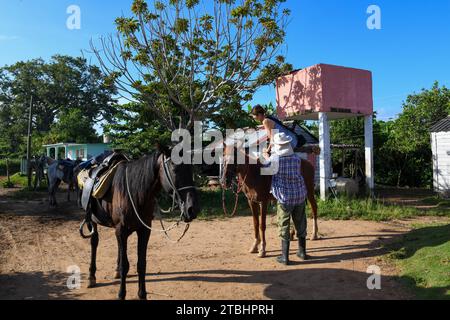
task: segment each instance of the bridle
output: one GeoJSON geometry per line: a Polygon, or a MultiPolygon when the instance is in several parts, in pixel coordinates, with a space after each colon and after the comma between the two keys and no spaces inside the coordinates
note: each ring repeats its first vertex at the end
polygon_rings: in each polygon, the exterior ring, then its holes
{"type": "Polygon", "coordinates": [[[247,179],[248,171],[242,181],[241,180],[238,174],[235,171],[236,176],[233,180],[231,189],[235,196],[233,211],[229,215],[226,205],[226,190],[227,192],[226,183],[226,175],[225,168],[227,164],[225,160],[221,163],[219,173],[221,182],[222,192],[222,205],[225,216],[233,217],[236,215],[239,201],[239,196],[244,186],[247,179]],[[234,190],[233,186],[236,186],[236,190],[234,190]]]}
{"type": "Polygon", "coordinates": [[[125,172],[127,191],[128,195],[134,211],[139,221],[143,226],[151,231],[159,232],[164,234],[168,240],[174,243],[178,243],[185,236],[189,229],[190,223],[183,223],[183,217],[185,214],[185,208],[184,203],[181,198],[180,191],[191,189],[196,189],[196,186],[187,186],[180,188],[176,188],[174,181],[169,169],[168,164],[172,159],[163,155],[162,161],[164,176],[170,188],[172,189],[173,193],[172,197],[173,199],[172,207],[167,211],[163,212],[158,204],[157,208],[159,212],[168,213],[175,211],[176,207],[180,208],[181,213],[178,221],[173,224],[168,228],[165,228],[163,221],[161,216],[160,220],[161,228],[160,230],[150,227],[143,220],[137,210],[129,188],[128,173],[128,166],[125,172]],[[176,240],[172,240],[169,235],[168,232],[180,226],[180,224],[185,224],[184,230],[180,237],[176,240]]]}

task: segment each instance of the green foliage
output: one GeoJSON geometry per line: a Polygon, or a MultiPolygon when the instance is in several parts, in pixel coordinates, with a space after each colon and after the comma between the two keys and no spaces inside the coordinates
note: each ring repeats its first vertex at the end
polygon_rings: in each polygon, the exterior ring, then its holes
{"type": "MultiPolygon", "coordinates": [[[[398,119],[384,122],[374,119],[374,140],[375,174],[376,183],[385,185],[419,187],[431,188],[432,184],[432,166],[431,157],[430,130],[432,125],[450,114],[450,90],[444,86],[440,87],[436,82],[432,88],[409,96],[403,106],[403,110],[398,119]]],[[[331,122],[331,141],[336,144],[353,144],[361,146],[359,158],[355,159],[355,152],[347,152],[345,158],[347,164],[356,163],[360,168],[364,168],[364,141],[364,120],[360,118],[345,120],[331,122]]],[[[335,165],[341,162],[342,152],[334,152],[332,161],[335,165]]]]}
{"type": "Polygon", "coordinates": [[[400,271],[399,279],[410,287],[419,299],[441,299],[450,300],[450,228],[450,224],[445,225],[418,226],[416,229],[405,235],[401,241],[393,244],[389,248],[391,252],[387,257],[396,263],[400,271]]]}
{"type": "Polygon", "coordinates": [[[79,139],[87,141],[93,139],[93,125],[103,120],[111,121],[114,110],[115,101],[112,97],[116,93],[116,89],[108,83],[98,67],[89,65],[84,58],[56,55],[48,62],[38,59],[22,62],[0,68],[0,156],[10,156],[23,157],[25,148],[30,101],[33,97],[33,141],[48,142],[43,138],[48,136],[50,140],[58,138],[73,141],[79,139]],[[52,127],[59,121],[64,122],[56,128],[52,127]],[[68,124],[71,128],[66,128],[68,124]]]}
{"type": "Polygon", "coordinates": [[[150,4],[143,0],[134,0],[132,7],[132,16],[115,19],[119,34],[117,39],[106,38],[101,39],[100,48],[92,47],[107,74],[109,83],[115,82],[124,96],[131,97],[147,110],[151,111],[165,127],[173,130],[180,127],[192,128],[193,122],[199,120],[230,124],[230,115],[235,114],[235,119],[242,115],[242,105],[251,100],[256,90],[262,86],[272,84],[278,76],[292,69],[280,53],[285,37],[285,30],[290,11],[282,7],[284,0],[248,0],[241,2],[224,0],[154,1],[150,4]]]}
{"type": "Polygon", "coordinates": [[[116,121],[105,126],[105,130],[112,138],[114,147],[124,150],[136,157],[150,152],[155,149],[156,142],[166,145],[170,145],[171,141],[171,134],[148,106],[137,103],[130,103],[121,106],[121,109],[116,112],[115,117],[116,121]]]}
{"type": "MultiPolygon", "coordinates": [[[[12,175],[20,171],[20,167],[21,161],[17,159],[10,159],[9,162],[9,171],[10,175],[12,175]]],[[[0,176],[6,176],[6,161],[7,160],[4,159],[0,160],[0,176]]]]}
{"type": "Polygon", "coordinates": [[[450,210],[442,208],[433,209],[424,211],[411,207],[386,204],[382,200],[368,198],[366,199],[355,199],[343,197],[338,199],[331,199],[327,201],[318,201],[320,218],[334,220],[351,220],[358,219],[374,221],[387,221],[395,219],[404,219],[419,216],[443,216],[450,217],[450,210]]]}
{"type": "Polygon", "coordinates": [[[14,186],[15,186],[13,182],[7,180],[3,182],[2,183],[2,187],[6,189],[14,188],[14,186]]]}
{"type": "Polygon", "coordinates": [[[100,140],[93,127],[92,120],[87,117],[80,109],[73,109],[62,112],[57,123],[54,124],[46,138],[47,143],[71,142],[82,143],[98,143],[100,140]]]}
{"type": "MultiPolygon", "coordinates": [[[[22,175],[19,173],[15,173],[17,174],[11,175],[10,180],[10,181],[12,185],[10,188],[15,186],[16,187],[20,187],[22,188],[27,186],[28,184],[27,176],[26,175],[22,175]]],[[[5,183],[7,183],[7,178],[3,179],[2,184],[5,183]]]]}

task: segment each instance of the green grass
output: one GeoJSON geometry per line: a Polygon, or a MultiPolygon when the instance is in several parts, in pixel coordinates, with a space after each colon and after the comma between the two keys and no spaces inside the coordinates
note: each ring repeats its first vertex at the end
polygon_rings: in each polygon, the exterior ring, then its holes
{"type": "Polygon", "coordinates": [[[389,248],[392,252],[386,257],[390,260],[393,261],[400,271],[399,280],[412,289],[418,299],[441,299],[450,300],[450,224],[447,225],[441,225],[421,226],[417,227],[411,232],[403,236],[402,241],[394,244],[389,248]]]}
{"type": "MultiPolygon", "coordinates": [[[[19,159],[10,159],[9,162],[9,170],[10,174],[13,174],[20,171],[21,160],[19,159]]],[[[1,159],[0,162],[0,175],[2,176],[6,175],[6,161],[5,159],[1,159]]]]}
{"type": "Polygon", "coordinates": [[[449,208],[450,210],[450,200],[439,198],[441,197],[436,196],[434,197],[432,197],[426,198],[420,201],[420,203],[426,205],[435,206],[439,208],[449,208]]]}
{"type": "Polygon", "coordinates": [[[439,206],[436,208],[425,210],[421,210],[410,206],[392,205],[388,204],[376,199],[367,198],[363,199],[357,198],[353,199],[347,198],[340,198],[338,199],[331,199],[328,201],[319,201],[319,217],[323,219],[338,220],[352,220],[357,219],[375,221],[387,221],[395,219],[404,219],[419,216],[433,216],[450,217],[450,209],[445,206],[439,206]]]}
{"type": "MultiPolygon", "coordinates": [[[[212,190],[202,189],[199,193],[199,201],[201,205],[201,211],[199,215],[198,214],[198,219],[202,220],[206,220],[226,218],[224,214],[222,202],[222,190],[212,190]]],[[[251,213],[247,200],[242,193],[239,195],[239,199],[237,209],[236,216],[246,216],[251,215],[251,213]]],[[[233,209],[235,202],[235,195],[230,191],[226,191],[226,207],[229,215],[233,209]]],[[[161,207],[164,208],[169,208],[171,204],[170,200],[166,198],[160,201],[161,207]]],[[[169,215],[171,217],[176,217],[177,213],[169,215]]]]}
{"type": "MultiPolygon", "coordinates": [[[[28,183],[27,175],[22,175],[18,173],[11,176],[10,178],[13,188],[18,188],[6,196],[9,198],[16,200],[30,200],[39,199],[43,197],[43,192],[47,192],[47,185],[46,180],[42,181],[41,187],[35,191],[27,187],[28,183]]],[[[5,178],[0,180],[0,186],[4,188],[7,181],[7,178],[5,178]]]]}

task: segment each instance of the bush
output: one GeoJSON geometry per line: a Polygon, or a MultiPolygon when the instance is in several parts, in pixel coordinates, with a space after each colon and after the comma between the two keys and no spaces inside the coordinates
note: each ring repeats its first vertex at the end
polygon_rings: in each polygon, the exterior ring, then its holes
{"type": "MultiPolygon", "coordinates": [[[[16,173],[20,172],[21,159],[10,159],[9,162],[9,174],[12,175],[16,173]]],[[[0,176],[6,176],[7,172],[6,167],[6,159],[2,159],[1,161],[0,159],[0,176]]]]}
{"type": "Polygon", "coordinates": [[[14,188],[14,183],[10,181],[4,181],[2,184],[3,188],[7,189],[14,188]]]}

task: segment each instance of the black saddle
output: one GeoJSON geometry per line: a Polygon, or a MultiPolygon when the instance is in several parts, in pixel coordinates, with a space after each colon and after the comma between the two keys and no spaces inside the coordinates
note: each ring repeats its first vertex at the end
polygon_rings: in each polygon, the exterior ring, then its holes
{"type": "Polygon", "coordinates": [[[108,220],[110,220],[103,210],[101,210],[98,199],[94,199],[92,196],[92,193],[96,184],[99,180],[103,174],[120,162],[126,161],[128,162],[129,160],[124,154],[115,152],[109,156],[101,163],[95,167],[91,168],[89,172],[89,176],[84,183],[82,192],[81,201],[82,208],[86,211],[87,215],[86,221],[90,221],[91,217],[97,224],[108,226],[112,223],[108,220]],[[94,205],[97,210],[92,210],[92,205],[95,200],[95,205],[94,205]]]}

